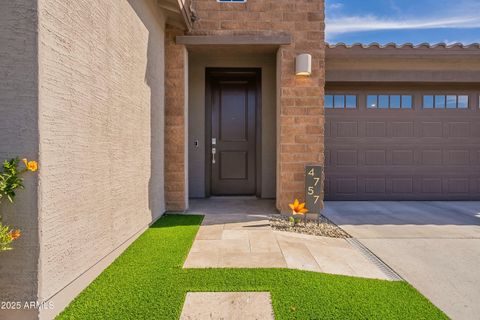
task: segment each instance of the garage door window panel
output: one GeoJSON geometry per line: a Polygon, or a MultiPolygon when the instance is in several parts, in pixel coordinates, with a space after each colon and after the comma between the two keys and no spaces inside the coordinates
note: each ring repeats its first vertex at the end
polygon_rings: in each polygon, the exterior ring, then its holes
{"type": "Polygon", "coordinates": [[[347,109],[356,109],[357,107],[357,97],[354,95],[347,95],[345,101],[346,101],[345,105],[347,109]]]}
{"type": "Polygon", "coordinates": [[[400,95],[394,95],[390,96],[390,108],[395,109],[399,109],[401,106],[401,99],[400,95]]]}
{"type": "Polygon", "coordinates": [[[378,107],[381,109],[388,109],[389,107],[389,96],[387,95],[380,95],[378,99],[378,107]]]}
{"type": "Polygon", "coordinates": [[[401,107],[404,109],[411,109],[413,105],[412,104],[412,96],[410,95],[402,95],[401,100],[402,98],[401,107]]]}
{"type": "Polygon", "coordinates": [[[325,95],[325,108],[328,109],[332,109],[334,105],[333,95],[325,95]]]}
{"type": "Polygon", "coordinates": [[[345,106],[345,96],[341,95],[335,95],[334,98],[334,108],[337,109],[343,109],[345,106]]]}
{"type": "Polygon", "coordinates": [[[446,104],[446,96],[442,95],[436,95],[435,98],[435,108],[438,109],[444,109],[446,104]]]}
{"type": "Polygon", "coordinates": [[[426,109],[433,109],[434,103],[434,99],[432,95],[427,95],[423,96],[423,108],[426,109]]]}
{"type": "Polygon", "coordinates": [[[378,103],[377,100],[378,100],[376,95],[368,95],[367,100],[367,107],[372,109],[377,108],[378,103]]]}
{"type": "Polygon", "coordinates": [[[367,95],[367,108],[372,109],[412,109],[412,95],[367,95]]]}
{"type": "Polygon", "coordinates": [[[457,105],[459,109],[468,109],[469,105],[469,97],[466,95],[461,95],[459,96],[458,97],[458,103],[457,105]]]}
{"type": "Polygon", "coordinates": [[[446,105],[448,109],[453,109],[457,108],[457,96],[453,95],[448,95],[446,98],[446,105]]]}
{"type": "Polygon", "coordinates": [[[356,109],[357,107],[357,97],[356,95],[334,94],[328,94],[326,95],[325,96],[325,108],[328,109],[356,109]]]}
{"type": "Polygon", "coordinates": [[[431,109],[433,108],[438,109],[469,109],[469,95],[449,95],[423,95],[423,109],[431,109]]]}

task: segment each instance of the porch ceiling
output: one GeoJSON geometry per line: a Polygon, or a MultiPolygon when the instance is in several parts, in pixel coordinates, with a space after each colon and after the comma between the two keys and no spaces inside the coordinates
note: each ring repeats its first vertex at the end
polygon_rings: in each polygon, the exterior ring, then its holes
{"type": "Polygon", "coordinates": [[[176,39],[177,44],[181,44],[193,46],[194,45],[277,45],[275,46],[283,45],[287,45],[292,43],[292,39],[291,35],[282,34],[278,35],[271,35],[267,36],[257,35],[197,35],[177,36],[176,39]]]}
{"type": "Polygon", "coordinates": [[[225,56],[225,57],[234,55],[237,56],[249,56],[256,55],[275,54],[280,46],[276,45],[257,45],[253,46],[249,45],[187,45],[187,47],[189,54],[207,55],[211,56],[213,52],[216,56],[225,56]]]}

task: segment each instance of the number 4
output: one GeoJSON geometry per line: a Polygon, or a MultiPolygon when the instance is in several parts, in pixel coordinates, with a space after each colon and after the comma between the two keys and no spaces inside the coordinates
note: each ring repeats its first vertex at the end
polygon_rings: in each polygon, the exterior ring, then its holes
{"type": "Polygon", "coordinates": [[[309,172],[308,175],[313,176],[314,176],[315,173],[313,172],[315,172],[313,167],[309,172]]]}

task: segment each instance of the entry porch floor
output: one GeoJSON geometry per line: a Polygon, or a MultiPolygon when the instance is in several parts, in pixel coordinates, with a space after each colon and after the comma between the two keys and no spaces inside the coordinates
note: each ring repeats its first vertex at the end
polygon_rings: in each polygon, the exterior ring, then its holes
{"type": "Polygon", "coordinates": [[[274,230],[269,226],[269,216],[277,213],[273,200],[264,200],[253,198],[210,198],[210,199],[191,200],[189,214],[200,214],[205,216],[188,256],[184,264],[184,268],[286,268],[377,279],[393,280],[392,274],[388,272],[375,260],[352,242],[345,239],[315,236],[274,230]]]}

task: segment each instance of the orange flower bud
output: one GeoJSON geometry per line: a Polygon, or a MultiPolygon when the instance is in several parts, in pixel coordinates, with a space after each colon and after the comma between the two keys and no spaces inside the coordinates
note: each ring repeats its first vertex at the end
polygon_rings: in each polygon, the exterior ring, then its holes
{"type": "Polygon", "coordinates": [[[14,240],[18,239],[21,235],[21,231],[18,229],[14,230],[11,230],[9,233],[10,236],[12,240],[14,240]]]}

